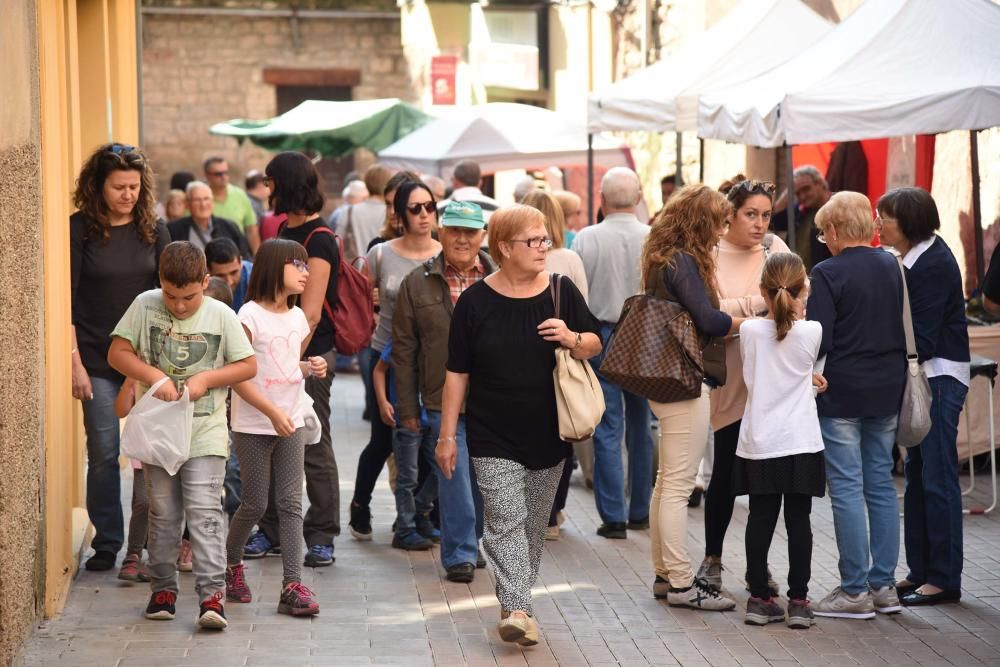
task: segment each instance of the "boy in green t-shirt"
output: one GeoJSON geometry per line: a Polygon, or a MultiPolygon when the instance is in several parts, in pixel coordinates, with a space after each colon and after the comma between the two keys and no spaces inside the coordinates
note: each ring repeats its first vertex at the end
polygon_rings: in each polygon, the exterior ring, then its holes
{"type": "Polygon", "coordinates": [[[256,376],[256,362],[251,346],[235,313],[227,305],[203,295],[209,280],[204,252],[187,241],[169,243],[159,258],[160,289],[144,292],[137,297],[113,331],[108,361],[115,370],[138,381],[137,397],[166,375],[171,379],[154,394],[163,401],[179,400],[185,386],[195,406],[189,459],[173,477],[161,467],[144,463],[150,505],[148,543],[152,595],[144,615],[149,619],[173,620],[178,587],[176,562],[186,515],[194,557],[194,571],[200,602],[199,626],[220,629],[227,627],[224,611],[226,555],[224,515],[220,501],[229,443],[226,413],[226,388],[256,376]]]}

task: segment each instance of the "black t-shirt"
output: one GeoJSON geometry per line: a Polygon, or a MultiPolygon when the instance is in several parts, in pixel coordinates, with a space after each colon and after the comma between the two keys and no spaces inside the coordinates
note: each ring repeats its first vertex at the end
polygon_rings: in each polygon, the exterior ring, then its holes
{"type": "Polygon", "coordinates": [[[108,365],[107,356],[110,345],[110,334],[138,294],[158,287],[158,259],[163,249],[171,240],[165,224],[158,222],[155,244],[148,245],[140,239],[135,223],[110,228],[110,238],[106,243],[98,236],[85,239],[89,220],[81,211],[70,216],[71,288],[72,320],[76,329],[78,350],[85,369],[92,376],[120,380],[121,376],[108,365]]]}
{"type": "MultiPolygon", "coordinates": [[[[295,241],[305,246],[309,257],[322,259],[330,264],[330,273],[326,291],[326,300],[331,312],[338,302],[337,291],[337,284],[340,261],[340,253],[336,238],[332,231],[328,232],[321,231],[313,234],[307,245],[306,240],[314,230],[321,227],[329,229],[325,221],[319,217],[298,227],[291,228],[283,224],[279,233],[280,238],[295,241]]],[[[304,356],[316,356],[324,354],[334,348],[334,325],[325,306],[322,311],[320,320],[304,356]]]]}
{"type": "MultiPolygon", "coordinates": [[[[569,445],[560,439],[553,377],[556,343],[545,341],[537,331],[537,325],[554,316],[554,305],[549,288],[530,298],[510,298],[497,293],[483,280],[464,290],[456,305],[450,327],[448,371],[469,374],[469,393],[466,408],[468,446],[472,457],[495,457],[516,461],[532,471],[559,465],[569,453],[569,445]]],[[[597,333],[599,326],[573,282],[564,276],[561,291],[562,317],[571,331],[597,333]]]]}

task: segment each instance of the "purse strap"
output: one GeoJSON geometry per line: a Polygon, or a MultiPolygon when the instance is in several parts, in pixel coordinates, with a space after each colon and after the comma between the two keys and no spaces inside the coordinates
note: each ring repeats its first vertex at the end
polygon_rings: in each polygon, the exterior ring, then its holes
{"type": "Polygon", "coordinates": [[[552,273],[550,276],[550,291],[554,305],[554,316],[556,319],[560,319],[561,305],[561,276],[557,273],[552,273]]]}
{"type": "Polygon", "coordinates": [[[899,268],[902,281],[903,293],[903,310],[902,315],[906,344],[907,360],[912,362],[918,358],[913,329],[910,301],[902,257],[897,254],[896,258],[899,268]]]}

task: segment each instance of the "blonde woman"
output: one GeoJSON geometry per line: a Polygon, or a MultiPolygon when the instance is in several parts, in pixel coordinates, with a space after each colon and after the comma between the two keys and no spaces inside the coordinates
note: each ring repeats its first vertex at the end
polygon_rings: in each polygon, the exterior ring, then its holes
{"type": "Polygon", "coordinates": [[[568,348],[575,359],[588,359],[601,352],[598,325],[578,290],[570,280],[561,280],[561,313],[555,313],[545,263],[549,245],[544,216],[532,207],[517,205],[497,210],[490,218],[489,252],[500,269],[465,290],[456,302],[449,334],[449,350],[442,406],[442,421],[435,455],[443,475],[450,480],[457,462],[456,431],[461,404],[466,401],[467,444],[483,499],[485,522],[483,547],[494,569],[502,617],[497,629],[502,640],[530,646],[538,642],[538,627],[533,615],[531,589],[537,578],[543,548],[546,525],[569,446],[560,439],[552,373],[557,346],[568,348]]]}
{"type": "MultiPolygon", "coordinates": [[[[682,606],[702,610],[723,611],[733,609],[736,602],[720,595],[718,589],[693,573],[688,551],[687,504],[707,441],[709,425],[709,391],[720,384],[719,378],[706,375],[700,396],[690,400],[667,403],[649,401],[652,410],[659,420],[659,468],[650,508],[652,558],[655,571],[654,597],[666,599],[671,606],[682,606]]],[[[694,185],[680,189],[668,202],[654,221],[643,249],[641,264],[644,285],[647,293],[679,302],[690,314],[703,344],[711,338],[722,337],[737,331],[744,318],[732,316],[720,310],[716,273],[715,248],[727,229],[732,208],[725,196],[703,185],[694,185]]]]}
{"type": "Polygon", "coordinates": [[[566,226],[561,206],[553,195],[544,191],[536,189],[525,196],[521,203],[537,209],[542,212],[545,217],[545,226],[548,237],[553,243],[546,256],[546,271],[557,273],[567,276],[572,281],[586,300],[588,296],[587,278],[581,258],[565,246],[566,226]]]}
{"type": "Polygon", "coordinates": [[[566,226],[566,237],[564,247],[571,248],[577,232],[587,226],[586,212],[583,210],[581,197],[572,192],[564,190],[557,190],[552,193],[561,206],[566,226]]]}

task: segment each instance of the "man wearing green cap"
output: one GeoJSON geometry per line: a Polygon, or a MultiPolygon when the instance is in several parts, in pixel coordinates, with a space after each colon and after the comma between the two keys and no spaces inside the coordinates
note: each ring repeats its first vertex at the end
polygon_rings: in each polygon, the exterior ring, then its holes
{"type": "MultiPolygon", "coordinates": [[[[393,318],[393,339],[392,361],[396,375],[397,413],[404,428],[418,430],[421,401],[426,410],[435,441],[440,431],[442,395],[445,380],[449,331],[454,305],[463,291],[496,270],[488,254],[480,249],[486,229],[482,208],[473,202],[454,201],[447,204],[441,215],[439,237],[443,252],[408,274],[400,286],[393,318]]],[[[464,416],[460,416],[456,436],[458,451],[457,467],[449,480],[437,470],[438,494],[441,528],[441,559],[448,581],[470,583],[481,560],[478,553],[478,542],[482,535],[482,500],[470,461],[465,436],[464,416]]]]}

